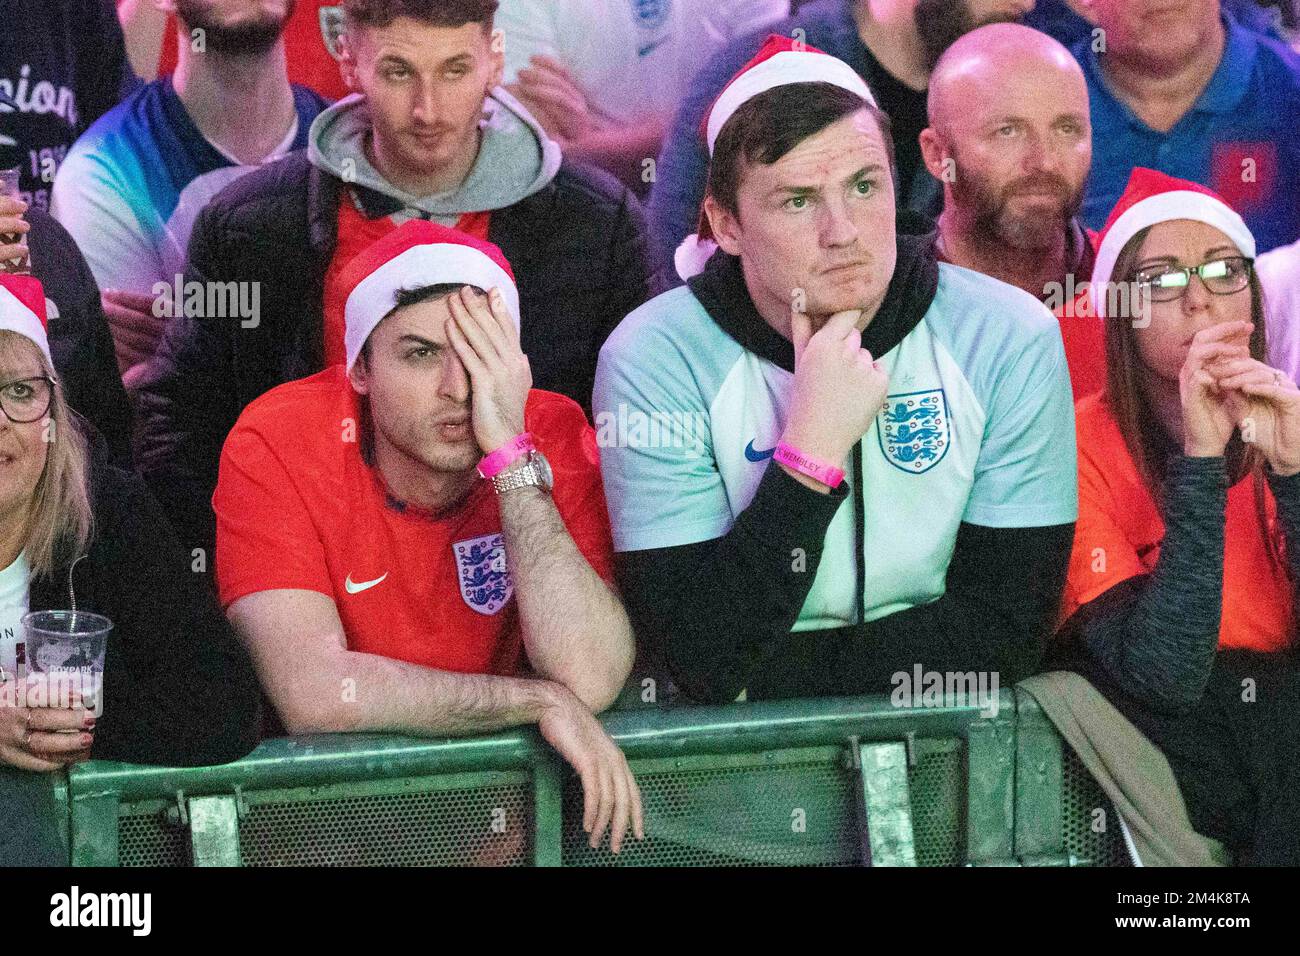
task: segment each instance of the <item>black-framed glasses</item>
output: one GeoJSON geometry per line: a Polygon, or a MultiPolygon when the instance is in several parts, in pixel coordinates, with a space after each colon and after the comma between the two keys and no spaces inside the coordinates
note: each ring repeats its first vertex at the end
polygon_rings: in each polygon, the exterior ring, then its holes
{"type": "Polygon", "coordinates": [[[1243,256],[1230,256],[1211,260],[1194,267],[1177,267],[1166,263],[1139,270],[1134,280],[1140,290],[1154,302],[1167,302],[1182,298],[1190,285],[1191,275],[1195,273],[1209,292],[1218,295],[1230,295],[1241,291],[1248,286],[1253,269],[1253,260],[1243,256]]]}
{"type": "Polygon", "coordinates": [[[20,424],[34,422],[46,415],[51,403],[55,381],[47,376],[37,376],[13,381],[0,385],[0,409],[11,422],[20,424]]]}

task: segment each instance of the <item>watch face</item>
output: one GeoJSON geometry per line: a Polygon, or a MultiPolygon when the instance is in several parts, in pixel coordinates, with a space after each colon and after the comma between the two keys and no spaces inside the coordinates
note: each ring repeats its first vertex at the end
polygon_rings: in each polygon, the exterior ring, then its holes
{"type": "Polygon", "coordinates": [[[552,469],[544,455],[539,452],[534,452],[533,461],[535,472],[540,481],[540,485],[546,492],[552,492],[554,481],[552,469]]]}

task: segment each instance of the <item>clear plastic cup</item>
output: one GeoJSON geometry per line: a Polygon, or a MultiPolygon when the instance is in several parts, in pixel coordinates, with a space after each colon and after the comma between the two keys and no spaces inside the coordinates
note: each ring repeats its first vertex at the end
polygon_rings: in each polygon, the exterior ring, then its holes
{"type": "Polygon", "coordinates": [[[108,635],[113,626],[110,620],[102,615],[79,611],[54,610],[27,613],[22,620],[26,635],[27,675],[42,675],[49,706],[66,706],[68,701],[79,697],[82,706],[98,715],[102,712],[102,683],[108,635]]]}

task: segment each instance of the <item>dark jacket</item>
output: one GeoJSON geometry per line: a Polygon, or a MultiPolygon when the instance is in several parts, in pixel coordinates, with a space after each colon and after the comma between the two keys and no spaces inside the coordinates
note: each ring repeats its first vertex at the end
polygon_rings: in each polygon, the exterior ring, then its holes
{"type": "MultiPolygon", "coordinates": [[[[187,281],[260,282],[260,322],[244,329],[238,319],[172,319],[140,388],[138,465],[186,543],[210,549],[215,536],[211,502],[222,444],[243,407],[272,387],[322,370],[323,281],[335,249],[342,182],[310,164],[305,153],[295,153],[234,183],[217,196],[199,216],[191,237],[187,281]]],[[[648,296],[644,219],[635,197],[605,173],[564,163],[550,184],[517,204],[491,213],[489,239],[500,247],[512,267],[520,292],[522,346],[530,360],[534,386],[573,397],[589,412],[597,354],[610,330],[648,296]]]]}
{"type": "Polygon", "coordinates": [[[90,546],[82,556],[65,555],[50,578],[33,578],[29,592],[30,610],[74,609],[104,614],[113,624],[106,650],[102,711],[93,734],[92,758],[177,766],[220,764],[240,758],[254,749],[260,734],[260,694],[248,655],[235,637],[189,552],[182,548],[140,478],[109,465],[102,447],[92,457],[92,494],[95,530],[90,546]]]}
{"type": "Polygon", "coordinates": [[[24,215],[31,227],[28,237],[33,275],[42,282],[48,302],[55,307],[49,310],[48,336],[53,359],[68,404],[105,437],[114,463],[126,468],[131,466],[132,411],[120,375],[110,330],[101,306],[100,293],[92,273],[68,231],[45,212],[32,208],[24,215]]]}

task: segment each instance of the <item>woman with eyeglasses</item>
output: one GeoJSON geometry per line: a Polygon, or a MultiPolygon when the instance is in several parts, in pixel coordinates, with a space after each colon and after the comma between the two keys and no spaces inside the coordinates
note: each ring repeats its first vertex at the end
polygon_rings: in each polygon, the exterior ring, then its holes
{"type": "Polygon", "coordinates": [[[30,276],[0,275],[0,772],[0,862],[37,856],[41,821],[21,812],[27,790],[12,770],[48,773],[88,757],[171,765],[216,764],[242,757],[255,746],[260,726],[260,696],[250,663],[193,564],[197,557],[183,550],[140,480],[109,465],[102,438],[94,450],[67,405],[53,368],[45,326],[45,295],[40,283],[30,276]],[[113,624],[107,643],[101,698],[92,709],[61,692],[55,700],[36,692],[30,675],[25,675],[22,616],[30,610],[81,610],[105,615],[113,624]]]}
{"type": "Polygon", "coordinates": [[[1090,294],[1106,325],[1107,388],[1076,405],[1079,464],[1079,518],[1065,595],[1063,641],[1066,665],[1085,674],[1168,758],[1197,831],[1225,843],[1240,863],[1300,863],[1300,678],[1292,652],[1296,636],[1296,583],[1300,557],[1300,388],[1268,364],[1261,292],[1253,272],[1254,242],[1242,219],[1215,194],[1198,185],[1137,168],[1102,234],[1090,294]]]}

